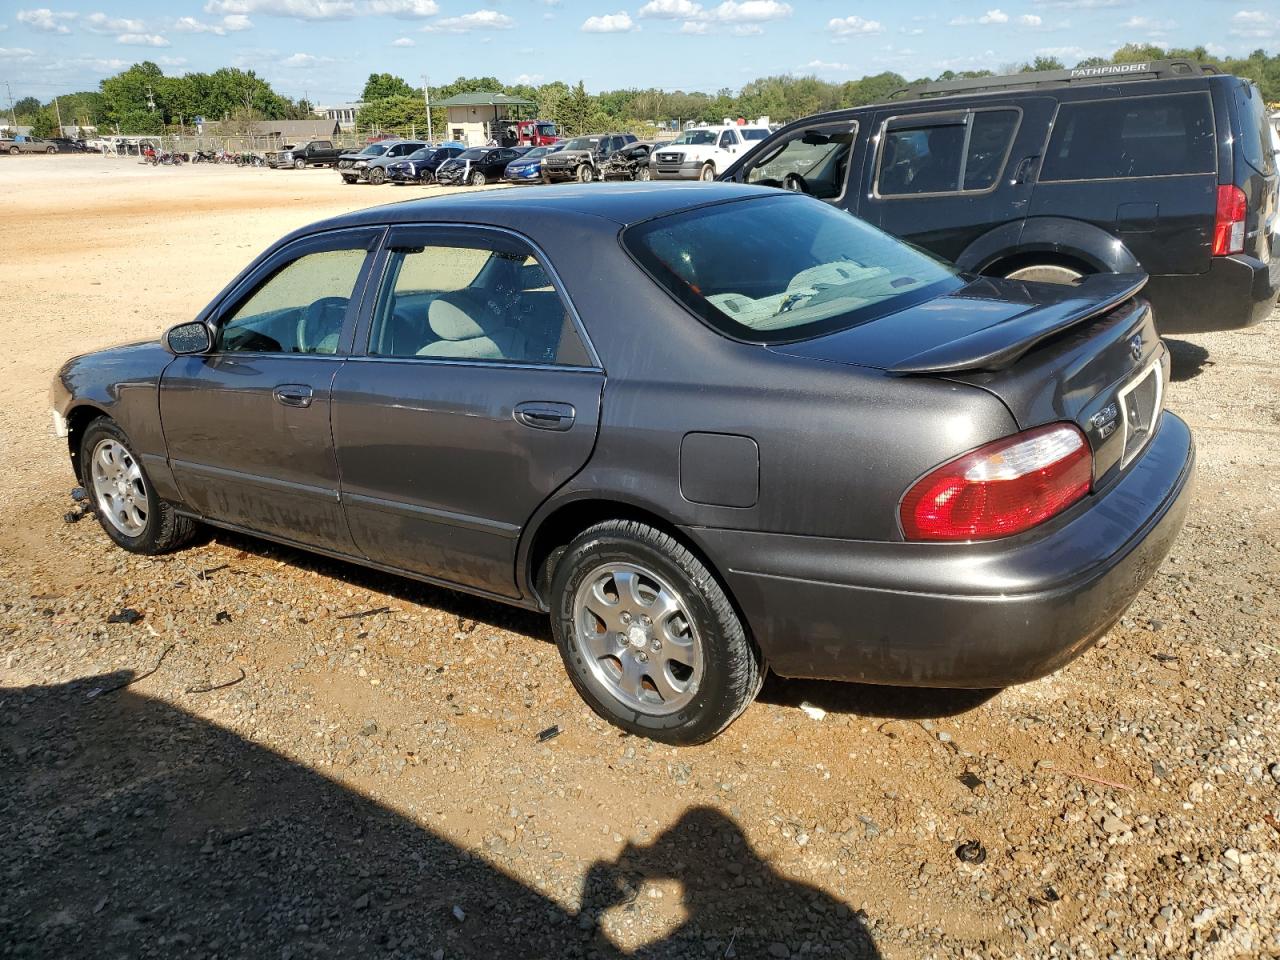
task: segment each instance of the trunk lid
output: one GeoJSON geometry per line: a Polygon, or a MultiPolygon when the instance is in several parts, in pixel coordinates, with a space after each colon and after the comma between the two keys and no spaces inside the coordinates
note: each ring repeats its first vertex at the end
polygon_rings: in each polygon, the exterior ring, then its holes
{"type": "Polygon", "coordinates": [[[772,346],[771,350],[793,356],[872,367],[903,377],[929,376],[967,384],[993,394],[1007,407],[1021,430],[1059,421],[1073,421],[1084,431],[1094,451],[1096,481],[1132,460],[1155,430],[1168,374],[1168,354],[1158,336],[1149,304],[1135,296],[1146,281],[1143,275],[1094,275],[1073,286],[977,278],[951,293],[843,331],[810,340],[772,346]]]}

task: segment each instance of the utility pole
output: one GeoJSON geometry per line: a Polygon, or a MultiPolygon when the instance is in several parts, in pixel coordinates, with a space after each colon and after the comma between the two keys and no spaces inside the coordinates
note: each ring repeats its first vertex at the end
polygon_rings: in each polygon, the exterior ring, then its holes
{"type": "Polygon", "coordinates": [[[147,96],[149,111],[154,112],[155,110],[155,103],[153,91],[151,85],[147,84],[147,96]]]}
{"type": "Polygon", "coordinates": [[[424,100],[426,108],[427,122],[427,137],[429,143],[434,141],[429,90],[429,77],[424,74],[422,78],[424,83],[424,100]]]}
{"type": "Polygon", "coordinates": [[[11,124],[10,137],[16,137],[17,133],[16,114],[12,95],[9,83],[5,80],[5,85],[10,106],[11,120],[11,124]]]}
{"type": "Polygon", "coordinates": [[[64,136],[60,112],[60,108],[57,97],[55,95],[54,100],[59,136],[64,136]]]}

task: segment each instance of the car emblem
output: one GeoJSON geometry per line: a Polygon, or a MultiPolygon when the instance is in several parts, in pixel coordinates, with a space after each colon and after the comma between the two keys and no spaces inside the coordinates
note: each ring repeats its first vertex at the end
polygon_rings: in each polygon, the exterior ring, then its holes
{"type": "Polygon", "coordinates": [[[1141,334],[1135,334],[1129,340],[1129,352],[1134,361],[1138,361],[1142,359],[1144,342],[1141,334]]]}

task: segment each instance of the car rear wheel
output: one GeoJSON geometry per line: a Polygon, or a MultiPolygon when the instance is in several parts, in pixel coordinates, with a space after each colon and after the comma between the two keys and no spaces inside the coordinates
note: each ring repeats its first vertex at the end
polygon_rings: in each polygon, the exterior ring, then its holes
{"type": "Polygon", "coordinates": [[[676,539],[641,522],[616,520],[595,525],[574,538],[557,562],[551,586],[553,631],[566,669],[576,689],[597,714],[628,732],[672,744],[693,744],[712,739],[738,717],[759,692],[764,668],[727,595],[705,565],[676,539]]]}
{"type": "Polygon", "coordinates": [[[711,163],[707,163],[700,170],[698,179],[703,182],[709,182],[714,180],[716,175],[715,166],[711,163]]]}
{"type": "Polygon", "coordinates": [[[143,554],[158,554],[181,547],[193,539],[197,530],[196,522],[177,513],[172,505],[158,497],[126,434],[113,419],[103,417],[90,424],[81,439],[80,450],[81,478],[90,493],[99,523],[114,542],[128,551],[143,554]]]}
{"type": "Polygon", "coordinates": [[[471,173],[469,179],[470,185],[478,187],[486,185],[487,181],[485,174],[477,169],[471,173]]]}
{"type": "Polygon", "coordinates": [[[1033,264],[1016,269],[1006,274],[1006,279],[1047,283],[1070,284],[1082,279],[1083,274],[1074,268],[1058,264],[1033,264]]]}
{"type": "Polygon", "coordinates": [[[594,172],[590,165],[586,164],[581,164],[576,171],[576,178],[578,183],[590,183],[594,178],[594,172]]]}

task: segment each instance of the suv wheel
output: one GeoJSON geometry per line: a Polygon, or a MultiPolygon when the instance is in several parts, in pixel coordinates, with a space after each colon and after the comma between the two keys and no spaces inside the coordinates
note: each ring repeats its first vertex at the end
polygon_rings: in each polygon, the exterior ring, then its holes
{"type": "Polygon", "coordinates": [[[15,156],[21,152],[17,146],[11,146],[9,149],[9,154],[15,156]]]}
{"type": "Polygon", "coordinates": [[[195,521],[178,514],[171,505],[158,497],[140,461],[133,452],[129,438],[114,420],[103,416],[89,425],[81,440],[79,453],[82,480],[90,492],[99,523],[115,543],[132,553],[159,554],[183,546],[193,538],[197,529],[195,521]]]}
{"type": "Polygon", "coordinates": [[[1055,264],[1033,264],[1016,269],[1005,275],[1006,279],[1061,284],[1071,284],[1081,279],[1083,275],[1080,271],[1067,266],[1055,264]]]}
{"type": "Polygon", "coordinates": [[[594,172],[592,168],[589,164],[581,164],[576,171],[576,178],[578,183],[590,183],[594,178],[594,172]]]}
{"type": "Polygon", "coordinates": [[[371,185],[380,185],[385,182],[386,176],[384,168],[380,167],[372,167],[367,170],[367,179],[371,185]]]}
{"type": "Polygon", "coordinates": [[[307,164],[306,160],[303,158],[296,158],[294,161],[294,168],[298,170],[302,170],[306,168],[307,164]]]}
{"type": "Polygon", "coordinates": [[[759,692],[764,668],[726,594],[704,564],[677,540],[641,522],[614,520],[595,525],[574,538],[557,562],[551,586],[553,631],[570,679],[584,700],[603,718],[631,733],[673,744],[692,744],[710,740],[736,719],[759,692]]]}
{"type": "Polygon", "coordinates": [[[699,173],[698,179],[703,182],[707,182],[714,181],[716,174],[715,168],[713,163],[707,162],[701,169],[699,173]]]}

